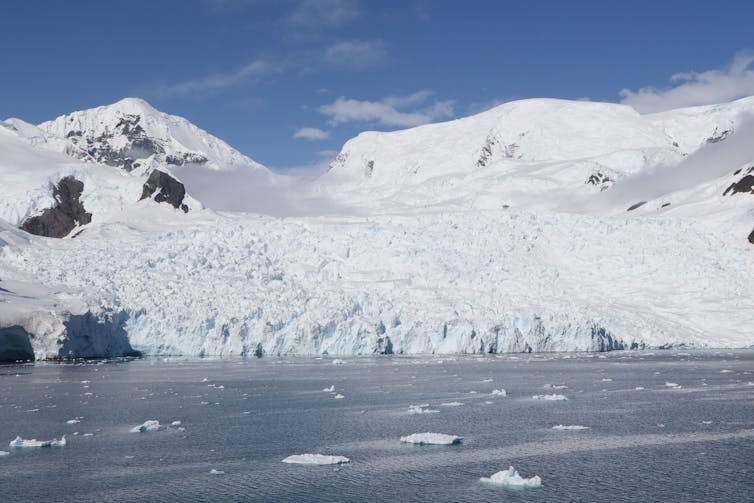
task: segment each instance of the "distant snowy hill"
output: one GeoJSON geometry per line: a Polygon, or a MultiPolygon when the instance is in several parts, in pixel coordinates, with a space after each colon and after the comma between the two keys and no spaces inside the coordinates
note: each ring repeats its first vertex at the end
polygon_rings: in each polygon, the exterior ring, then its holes
{"type": "Polygon", "coordinates": [[[754,145],[754,97],[725,104],[642,115],[623,105],[544,99],[511,102],[467,118],[388,133],[366,132],[347,142],[327,172],[310,187],[275,174],[185,120],[158,112],[141,100],[127,99],[110,106],[71,114],[36,127],[14,118],[0,123],[0,229],[0,347],[22,347],[26,336],[37,357],[128,353],[206,355],[429,353],[603,350],[650,347],[741,347],[754,345],[751,307],[754,303],[754,145]],[[62,221],[75,239],[34,238],[15,228],[56,228],[62,221]],[[185,188],[188,213],[175,202],[185,188]]]}

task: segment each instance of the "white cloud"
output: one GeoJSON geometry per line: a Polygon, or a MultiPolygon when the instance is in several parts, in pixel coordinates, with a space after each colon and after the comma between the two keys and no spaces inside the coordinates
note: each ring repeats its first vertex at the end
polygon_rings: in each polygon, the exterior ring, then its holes
{"type": "Polygon", "coordinates": [[[420,91],[407,96],[390,96],[377,101],[359,100],[340,97],[332,103],[319,108],[320,113],[331,117],[330,124],[334,126],[349,122],[376,122],[385,126],[411,127],[432,122],[438,119],[447,118],[453,115],[453,101],[438,101],[430,105],[418,108],[413,107],[426,101],[432,94],[427,91],[420,91]],[[414,110],[404,110],[411,106],[414,110]]]}
{"type": "Polygon", "coordinates": [[[316,29],[336,27],[361,17],[361,13],[356,2],[351,0],[302,0],[294,10],[288,19],[290,23],[297,26],[316,29]]]}
{"type": "Polygon", "coordinates": [[[331,132],[320,129],[311,127],[305,127],[296,131],[292,137],[296,138],[311,140],[323,140],[329,138],[331,132]]]}
{"type": "Polygon", "coordinates": [[[670,80],[671,86],[660,89],[653,87],[647,87],[634,91],[627,89],[620,91],[622,103],[631,106],[641,113],[649,113],[683,107],[719,103],[729,101],[754,94],[754,71],[751,67],[754,62],[754,53],[749,52],[736,55],[731,63],[725,68],[721,70],[710,70],[699,73],[691,72],[673,75],[670,80]]]}
{"type": "Polygon", "coordinates": [[[256,60],[239,68],[235,72],[219,73],[188,80],[170,85],[165,87],[161,90],[164,94],[182,95],[205,91],[219,90],[231,87],[239,84],[249,79],[280,72],[282,70],[279,65],[263,60],[256,60]]]}
{"type": "Polygon", "coordinates": [[[387,53],[384,42],[380,41],[344,41],[332,45],[325,50],[324,57],[324,61],[332,65],[352,67],[353,68],[364,68],[380,64],[386,59],[387,53]]]}

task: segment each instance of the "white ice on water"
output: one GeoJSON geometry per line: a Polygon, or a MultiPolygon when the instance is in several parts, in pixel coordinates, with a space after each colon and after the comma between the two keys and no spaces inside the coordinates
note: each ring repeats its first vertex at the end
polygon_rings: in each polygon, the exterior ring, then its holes
{"type": "Polygon", "coordinates": [[[410,414],[419,414],[434,413],[438,413],[439,410],[429,408],[429,404],[421,404],[417,405],[409,405],[408,412],[410,414]]]}
{"type": "Polygon", "coordinates": [[[163,427],[158,420],[147,420],[141,425],[135,427],[130,430],[131,433],[140,433],[157,431],[163,428],[163,427]]]}
{"type": "Polygon", "coordinates": [[[30,448],[53,447],[64,447],[67,443],[64,435],[59,439],[55,439],[42,441],[34,439],[24,439],[18,436],[8,444],[12,448],[30,448]]]}
{"type": "Polygon", "coordinates": [[[302,454],[298,455],[292,455],[282,460],[283,463],[313,465],[336,465],[350,462],[349,458],[343,456],[315,454],[302,454]]]}
{"type": "Polygon", "coordinates": [[[557,401],[568,400],[566,399],[568,398],[561,394],[547,394],[543,395],[534,395],[533,394],[532,399],[538,400],[557,401]]]}
{"type": "Polygon", "coordinates": [[[505,389],[501,388],[501,389],[492,391],[491,394],[494,395],[502,397],[506,397],[507,396],[507,392],[505,389]]]}
{"type": "Polygon", "coordinates": [[[0,457],[7,456],[10,454],[8,451],[0,451],[0,457]]]}
{"type": "Polygon", "coordinates": [[[500,471],[488,478],[484,477],[480,478],[482,482],[513,487],[522,488],[540,487],[542,484],[541,478],[535,475],[535,476],[528,478],[522,477],[511,465],[508,470],[500,471]]]}
{"type": "Polygon", "coordinates": [[[451,402],[441,403],[441,406],[448,407],[459,407],[465,405],[461,402],[453,401],[455,402],[451,402]]]}
{"type": "Polygon", "coordinates": [[[439,433],[438,433],[427,432],[423,433],[417,433],[401,437],[399,441],[406,443],[411,443],[421,445],[450,445],[459,444],[463,438],[459,436],[439,433]]]}
{"type": "Polygon", "coordinates": [[[564,425],[560,424],[552,427],[553,430],[582,430],[589,429],[589,427],[580,425],[564,425]]]}
{"type": "Polygon", "coordinates": [[[335,390],[335,389],[334,385],[331,385],[331,386],[322,390],[324,392],[334,392],[335,390]]]}

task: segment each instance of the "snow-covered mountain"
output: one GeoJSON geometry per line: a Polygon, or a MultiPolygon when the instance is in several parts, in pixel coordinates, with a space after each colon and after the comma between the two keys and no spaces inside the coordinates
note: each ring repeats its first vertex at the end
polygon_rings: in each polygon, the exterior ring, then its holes
{"type": "MultiPolygon", "coordinates": [[[[754,345],[751,320],[754,292],[754,150],[749,141],[754,131],[754,97],[726,104],[642,115],[622,105],[542,99],[508,103],[472,117],[390,133],[366,132],[347,142],[327,173],[316,182],[317,204],[302,203],[304,192],[250,160],[232,161],[235,155],[194,127],[134,99],[58,119],[37,128],[15,119],[0,126],[0,185],[0,217],[11,224],[0,228],[0,289],[0,326],[14,326],[14,348],[26,333],[38,358],[92,353],[92,326],[102,326],[114,353],[209,355],[427,353],[582,350],[677,346],[737,347],[754,345]],[[51,205],[64,214],[93,215],[76,239],[27,238],[14,227],[51,205]],[[148,169],[172,173],[199,201],[187,215],[157,200],[170,200],[167,193],[137,202],[150,185],[148,169]],[[227,203],[263,197],[256,184],[287,208],[297,206],[296,217],[212,211],[239,209],[227,203]],[[59,182],[68,175],[84,183],[80,196],[62,205],[61,193],[76,193],[78,184],[59,182]],[[40,330],[38,313],[52,310],[57,321],[40,330]],[[178,153],[191,153],[183,164],[167,162],[178,153]]],[[[151,183],[165,187],[173,183],[155,176],[151,183]]]]}
{"type": "Polygon", "coordinates": [[[65,152],[80,159],[117,167],[143,174],[155,169],[190,167],[201,167],[219,171],[243,168],[257,170],[265,170],[264,166],[243,155],[221,140],[204,131],[183,118],[158,111],[145,101],[137,98],[126,98],[114,104],[71,113],[38,125],[44,133],[58,139],[65,139],[65,152]]]}

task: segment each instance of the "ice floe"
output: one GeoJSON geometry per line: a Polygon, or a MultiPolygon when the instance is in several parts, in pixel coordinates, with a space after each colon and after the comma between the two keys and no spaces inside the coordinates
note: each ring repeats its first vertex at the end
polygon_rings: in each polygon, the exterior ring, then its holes
{"type": "Polygon", "coordinates": [[[80,420],[78,419],[72,419],[67,421],[66,420],[66,424],[75,424],[80,423],[80,420]]]}
{"type": "Polygon", "coordinates": [[[543,395],[534,395],[533,394],[532,399],[538,400],[557,401],[568,400],[566,399],[568,398],[561,394],[547,394],[543,395]]]}
{"type": "Polygon", "coordinates": [[[584,430],[589,429],[589,427],[580,425],[564,425],[560,424],[552,427],[553,430],[584,430]]]}
{"type": "Polygon", "coordinates": [[[408,409],[408,413],[411,414],[437,413],[440,411],[433,409],[429,409],[429,404],[420,404],[418,405],[410,405],[408,409]]]}
{"type": "Polygon", "coordinates": [[[334,385],[331,385],[331,386],[322,390],[324,392],[334,392],[335,390],[335,389],[334,385]]]}
{"type": "Polygon", "coordinates": [[[341,399],[346,398],[341,394],[339,393],[335,395],[332,397],[335,399],[341,399]]]}
{"type": "Polygon", "coordinates": [[[543,388],[550,389],[567,389],[568,387],[567,385],[563,384],[548,384],[550,383],[543,385],[543,388]]]}
{"type": "Polygon", "coordinates": [[[282,460],[283,463],[313,465],[336,465],[350,462],[349,458],[342,456],[315,454],[303,454],[299,455],[292,455],[282,460]]]}
{"type": "Polygon", "coordinates": [[[140,433],[157,431],[164,428],[159,422],[158,420],[147,420],[141,425],[135,427],[130,430],[131,433],[140,433]]]}
{"type": "Polygon", "coordinates": [[[209,473],[213,475],[224,475],[225,473],[225,472],[221,470],[217,470],[213,468],[214,469],[211,469],[209,473]]]}
{"type": "Polygon", "coordinates": [[[10,453],[7,451],[0,451],[0,457],[8,456],[10,453]]]}
{"type": "Polygon", "coordinates": [[[455,402],[451,402],[441,403],[441,406],[448,407],[459,407],[465,405],[461,402],[453,401],[455,402]]]}
{"type": "Polygon", "coordinates": [[[672,382],[666,382],[665,385],[666,387],[675,388],[680,388],[681,386],[680,384],[672,382]]]}
{"type": "Polygon", "coordinates": [[[506,397],[507,396],[507,392],[505,389],[501,388],[501,389],[492,391],[491,394],[494,395],[502,397],[506,397]]]}
{"type": "Polygon", "coordinates": [[[55,439],[42,441],[34,439],[24,439],[18,436],[8,444],[12,448],[30,448],[53,447],[64,447],[67,443],[64,435],[59,439],[55,439]]]}
{"type": "Polygon", "coordinates": [[[511,466],[508,470],[500,471],[488,478],[484,477],[480,478],[482,482],[513,487],[525,488],[530,487],[539,487],[542,485],[541,478],[535,475],[535,476],[528,478],[523,477],[511,466]]]}
{"type": "Polygon", "coordinates": [[[459,444],[463,438],[458,436],[438,433],[424,432],[426,433],[417,433],[410,435],[401,437],[399,441],[406,443],[411,443],[421,445],[450,445],[459,444]]]}
{"type": "Polygon", "coordinates": [[[341,365],[345,363],[343,360],[335,358],[332,362],[332,364],[337,365],[341,365]]]}

